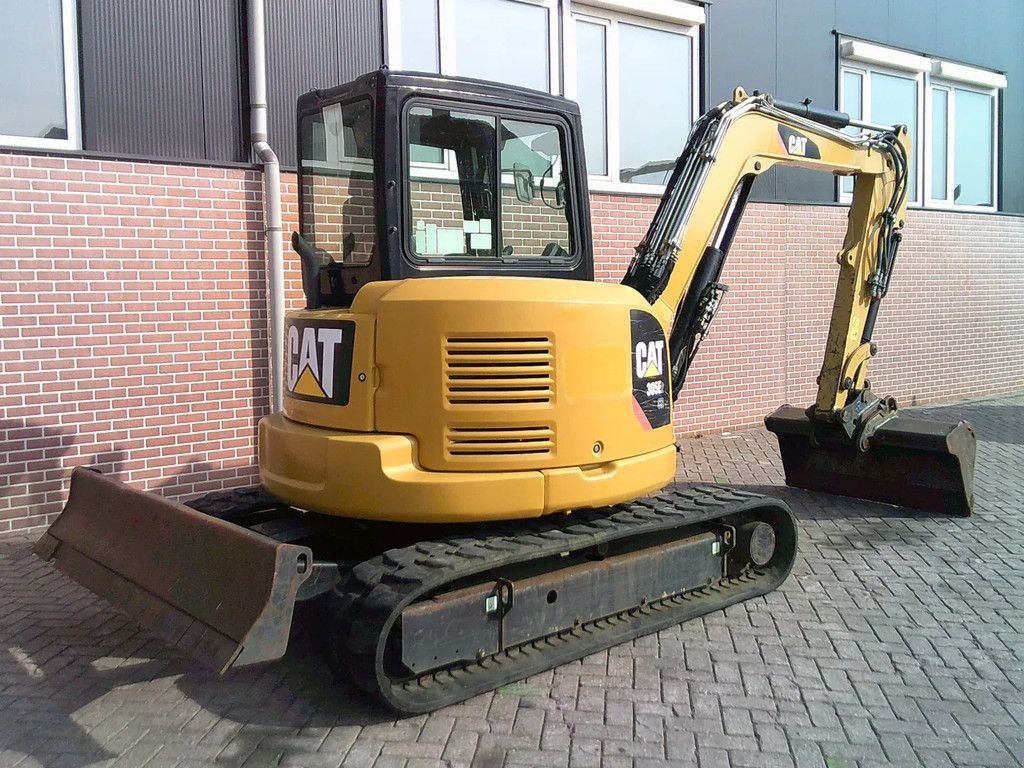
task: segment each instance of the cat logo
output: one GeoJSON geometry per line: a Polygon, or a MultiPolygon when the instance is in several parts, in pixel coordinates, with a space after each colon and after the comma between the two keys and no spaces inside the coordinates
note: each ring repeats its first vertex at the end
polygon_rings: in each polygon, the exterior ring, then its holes
{"type": "Polygon", "coordinates": [[[659,377],[664,373],[663,362],[664,339],[646,342],[638,342],[635,347],[635,364],[636,376],[643,379],[659,377]]]}
{"type": "Polygon", "coordinates": [[[779,137],[781,142],[782,148],[788,155],[796,157],[804,157],[812,159],[821,159],[819,147],[809,137],[785,126],[780,125],[778,128],[779,137]]]}
{"type": "Polygon", "coordinates": [[[790,155],[806,156],[807,137],[797,136],[799,135],[789,135],[787,148],[790,155]]]}
{"type": "Polygon", "coordinates": [[[316,401],[326,401],[336,404],[347,404],[354,332],[354,324],[350,321],[333,321],[310,323],[290,321],[287,330],[286,353],[286,372],[289,395],[298,399],[316,401]]]}
{"type": "Polygon", "coordinates": [[[665,334],[658,321],[653,315],[642,310],[630,309],[630,329],[631,347],[629,357],[631,372],[634,414],[643,429],[647,430],[668,426],[671,422],[670,402],[668,398],[669,382],[668,358],[665,334]]]}

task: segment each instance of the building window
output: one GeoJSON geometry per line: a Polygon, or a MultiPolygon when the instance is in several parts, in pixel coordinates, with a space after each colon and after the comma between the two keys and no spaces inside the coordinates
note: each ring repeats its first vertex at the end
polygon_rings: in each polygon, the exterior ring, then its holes
{"type": "MultiPolygon", "coordinates": [[[[487,79],[566,95],[580,103],[587,163],[593,190],[660,192],[699,109],[699,29],[706,19],[703,7],[688,2],[632,0],[590,0],[583,4],[562,0],[387,0],[387,59],[391,68],[487,79]],[[651,72],[672,72],[672,78],[651,78],[651,72]]],[[[444,158],[435,149],[423,148],[414,159],[444,167],[444,158]]]]}
{"type": "MultiPolygon", "coordinates": [[[[932,206],[995,210],[997,205],[998,93],[1006,84],[1005,75],[991,71],[889,48],[857,40],[846,40],[841,42],[842,60],[839,98],[840,108],[857,118],[875,123],[907,125],[913,142],[909,202],[932,206]]],[[[852,192],[852,177],[843,177],[839,186],[841,200],[848,201],[852,192]]]]}
{"type": "Polygon", "coordinates": [[[491,80],[554,93],[559,92],[559,37],[558,0],[389,0],[387,4],[388,62],[393,69],[430,72],[491,80]]]}
{"type": "Polygon", "coordinates": [[[78,103],[76,0],[4,0],[0,5],[0,137],[0,145],[47,149],[78,148],[80,143],[78,103]]]}
{"type": "Polygon", "coordinates": [[[931,137],[932,160],[930,168],[929,202],[938,205],[993,207],[995,200],[995,155],[996,93],[933,80],[931,90],[931,137]]]}
{"type": "Polygon", "coordinates": [[[627,3],[602,3],[602,8],[574,5],[575,69],[575,97],[581,107],[588,169],[594,189],[660,189],[671,172],[667,168],[680,153],[699,106],[699,89],[697,83],[699,18],[692,13],[700,9],[679,3],[680,22],[643,17],[607,10],[607,5],[623,6],[627,3]],[[673,77],[651,77],[652,72],[671,72],[673,77]]]}
{"type": "MultiPolygon", "coordinates": [[[[918,202],[917,167],[921,149],[919,126],[920,122],[922,79],[921,73],[914,73],[863,66],[844,66],[842,72],[842,109],[857,119],[884,125],[903,124],[907,126],[912,142],[912,151],[909,161],[909,173],[908,202],[918,202]]],[[[843,177],[842,184],[843,193],[852,194],[853,177],[843,177]]]]}

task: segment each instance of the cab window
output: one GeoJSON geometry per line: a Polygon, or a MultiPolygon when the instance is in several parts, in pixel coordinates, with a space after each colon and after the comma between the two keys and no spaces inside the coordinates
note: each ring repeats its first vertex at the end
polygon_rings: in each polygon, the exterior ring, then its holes
{"type": "Polygon", "coordinates": [[[369,100],[364,99],[345,104],[331,104],[303,117],[300,124],[301,138],[299,172],[301,195],[301,235],[333,263],[359,266],[368,264],[372,260],[376,236],[374,211],[372,106],[369,100]]]}
{"type": "Polygon", "coordinates": [[[556,125],[418,104],[406,111],[407,212],[409,225],[407,248],[415,262],[491,266],[502,263],[544,266],[570,263],[573,243],[565,163],[564,129],[556,125]]]}

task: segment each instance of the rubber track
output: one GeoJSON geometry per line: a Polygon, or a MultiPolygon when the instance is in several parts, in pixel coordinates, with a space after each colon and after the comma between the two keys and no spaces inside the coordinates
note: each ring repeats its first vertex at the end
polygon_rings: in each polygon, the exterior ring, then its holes
{"type": "Polygon", "coordinates": [[[796,555],[796,526],[791,512],[782,501],[732,489],[714,487],[668,488],[657,496],[611,507],[519,523],[487,525],[485,533],[436,540],[389,551],[357,565],[335,598],[338,617],[336,654],[341,665],[349,669],[356,684],[399,712],[416,713],[433,710],[581,657],[774,589],[787,577],[796,555]],[[694,527],[725,518],[740,522],[763,520],[772,524],[777,536],[776,554],[765,569],[750,571],[706,588],[660,600],[489,656],[483,659],[412,678],[391,679],[384,668],[385,647],[393,626],[406,606],[462,578],[506,566],[650,533],[677,530],[682,538],[694,527]]]}

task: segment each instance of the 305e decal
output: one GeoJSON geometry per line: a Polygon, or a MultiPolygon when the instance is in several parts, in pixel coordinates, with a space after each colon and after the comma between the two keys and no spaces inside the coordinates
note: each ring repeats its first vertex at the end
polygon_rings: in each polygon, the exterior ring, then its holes
{"type": "Polygon", "coordinates": [[[668,351],[665,336],[660,325],[654,316],[641,310],[630,310],[631,330],[631,362],[634,412],[645,428],[656,428],[671,423],[671,407],[669,383],[668,351]]]}

